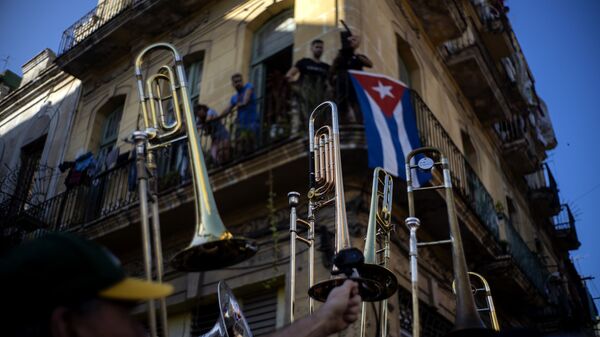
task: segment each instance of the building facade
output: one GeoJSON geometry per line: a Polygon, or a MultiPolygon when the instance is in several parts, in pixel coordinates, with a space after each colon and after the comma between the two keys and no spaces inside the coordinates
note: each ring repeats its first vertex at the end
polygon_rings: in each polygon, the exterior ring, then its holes
{"type": "MultiPolygon", "coordinates": [[[[298,106],[294,85],[287,84],[284,75],[297,60],[309,56],[311,40],[324,40],[323,60],[331,64],[340,47],[341,19],[362,41],[358,51],[373,60],[371,71],[400,79],[410,87],[422,145],[438,147],[449,157],[468,267],[489,280],[502,328],[534,327],[547,331],[587,331],[594,320],[586,290],[569,258],[569,251],[579,248],[574,219],[567,205],[560,204],[557,184],[544,161],[556,142],[547,108],[535,90],[535,82],[500,1],[484,0],[423,1],[385,0],[266,1],[104,0],[64,32],[59,54],[49,67],[64,76],[51,83],[77,82],[71,118],[58,144],[51,143],[53,169],[62,164],[65,172],[53,170],[52,193],[33,203],[36,212],[8,207],[15,217],[27,215],[27,226],[14,221],[4,224],[4,238],[14,243],[48,230],[74,231],[102,243],[116,253],[132,274],[142,274],[140,219],[130,135],[144,126],[134,75],[134,57],[149,44],[162,41],[173,44],[183,56],[192,100],[223,112],[234,93],[230,77],[237,72],[254,87],[260,124],[255,138],[249,144],[239,132],[237,111],[220,116],[228,141],[218,148],[209,128],[199,130],[217,206],[228,230],[258,240],[259,251],[253,258],[232,267],[202,273],[183,273],[167,267],[165,279],[175,285],[176,293],[168,298],[170,336],[185,336],[203,332],[218,319],[214,293],[218,281],[225,278],[240,299],[256,337],[285,325],[289,316],[286,293],[289,288],[289,211],[286,194],[290,191],[301,192],[300,216],[306,215],[308,168],[306,114],[298,106]]],[[[157,151],[159,205],[165,261],[189,244],[194,233],[194,199],[184,142],[157,151]]],[[[450,254],[447,246],[420,250],[420,293],[423,336],[441,336],[451,329],[455,310],[450,254]]],[[[372,172],[367,166],[367,151],[363,125],[346,123],[341,126],[341,147],[346,205],[353,245],[362,249],[368,216],[372,172]]],[[[406,182],[395,181],[391,269],[399,280],[401,290],[389,300],[389,335],[410,337],[412,321],[408,259],[408,233],[403,224],[407,213],[406,182]]],[[[448,235],[443,194],[431,192],[417,198],[417,214],[424,224],[419,233],[420,240],[442,239],[448,235]]],[[[322,211],[317,219],[317,281],[329,277],[334,212],[322,211]]],[[[307,313],[306,250],[299,250],[296,317],[307,313]]],[[[145,64],[144,75],[151,74],[170,58],[165,54],[156,54],[145,64]]],[[[19,99],[14,94],[0,101],[0,117],[4,106],[19,99]]],[[[19,118],[26,113],[6,107],[6,114],[19,118]]],[[[5,200],[17,200],[21,192],[8,190],[5,200]]],[[[356,335],[357,323],[343,335],[356,335]]],[[[12,154],[4,160],[14,163],[19,156],[12,154]]],[[[369,322],[370,335],[375,333],[376,324],[369,322]]],[[[8,142],[11,135],[2,134],[2,142],[8,142]]],[[[21,85],[23,93],[36,91],[21,85]]]]}

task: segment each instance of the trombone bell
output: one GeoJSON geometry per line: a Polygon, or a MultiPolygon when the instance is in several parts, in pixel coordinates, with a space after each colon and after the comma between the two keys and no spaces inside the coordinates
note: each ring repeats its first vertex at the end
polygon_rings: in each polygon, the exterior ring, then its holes
{"type": "MultiPolygon", "coordinates": [[[[208,241],[199,244],[193,243],[188,247],[177,253],[171,260],[171,264],[175,269],[183,271],[202,271],[219,269],[239,263],[253,256],[257,251],[256,245],[244,238],[234,237],[233,238],[219,239],[208,241]]],[[[227,234],[231,235],[228,231],[227,234]]]]}

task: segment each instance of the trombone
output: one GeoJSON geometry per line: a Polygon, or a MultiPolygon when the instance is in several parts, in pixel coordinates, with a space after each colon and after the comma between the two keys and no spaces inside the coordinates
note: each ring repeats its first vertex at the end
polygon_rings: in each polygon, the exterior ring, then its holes
{"type": "MultiPolygon", "coordinates": [[[[175,269],[183,271],[198,271],[218,269],[238,263],[253,256],[258,249],[255,243],[242,237],[234,237],[225,227],[219,215],[209,181],[190,100],[182,57],[172,45],[167,43],[155,43],[143,49],[135,59],[135,74],[145,129],[133,133],[137,157],[138,189],[139,194],[145,274],[148,280],[152,279],[152,253],[154,253],[157,280],[161,283],[163,272],[161,239],[157,193],[154,187],[148,201],[148,177],[156,182],[155,149],[168,146],[177,141],[187,139],[195,201],[195,233],[189,246],[176,254],[170,262],[175,269]],[[166,64],[161,66],[156,73],[148,77],[145,84],[142,72],[142,67],[145,55],[157,50],[165,50],[171,53],[175,65],[174,69],[166,64]],[[152,241],[148,222],[149,215],[148,204],[152,209],[152,241]],[[172,105],[174,121],[169,121],[168,105],[172,105]],[[182,136],[180,131],[185,125],[185,131],[182,136]]],[[[156,319],[153,302],[149,302],[149,323],[152,336],[156,336],[156,319]]],[[[161,299],[161,320],[163,331],[163,336],[167,337],[166,303],[161,299]]]]}
{"type": "Polygon", "coordinates": [[[448,160],[439,149],[431,147],[422,147],[409,153],[406,159],[406,170],[409,216],[404,220],[409,230],[409,248],[411,279],[413,326],[413,337],[420,337],[419,297],[418,280],[418,247],[442,244],[450,244],[452,248],[452,260],[454,277],[456,284],[456,301],[455,326],[450,335],[455,334],[473,333],[479,336],[492,335],[492,331],[486,328],[478,314],[471,288],[458,221],[455,211],[450,170],[448,160]],[[447,214],[450,230],[450,239],[431,242],[418,242],[416,234],[421,222],[415,215],[415,209],[414,192],[422,190],[438,190],[444,188],[447,214]],[[418,171],[432,172],[436,168],[441,168],[443,175],[443,184],[426,187],[414,187],[412,174],[418,171]],[[411,163],[417,161],[416,165],[411,163]]]}
{"type": "MultiPolygon", "coordinates": [[[[381,167],[376,167],[373,172],[372,189],[369,218],[364,252],[365,264],[371,264],[380,265],[387,269],[390,256],[390,233],[394,228],[391,221],[393,188],[393,177],[381,167]],[[377,249],[378,241],[381,247],[377,249]]],[[[380,301],[379,310],[379,326],[380,336],[384,337],[387,336],[387,325],[388,319],[387,298],[380,301]]],[[[365,337],[366,333],[367,305],[363,302],[361,312],[361,327],[360,336],[365,337]]]]}
{"type": "MultiPolygon", "coordinates": [[[[490,323],[493,330],[500,331],[499,321],[498,320],[493,299],[489,285],[486,279],[481,275],[477,273],[473,272],[468,272],[468,275],[473,278],[480,283],[480,286],[473,285],[474,283],[472,281],[472,292],[474,296],[481,294],[485,297],[486,307],[481,308],[477,308],[477,312],[487,312],[489,316],[490,323]]],[[[454,293],[456,293],[455,286],[455,282],[453,281],[452,285],[454,293]]]]}
{"type": "Polygon", "coordinates": [[[309,121],[309,165],[308,220],[297,219],[296,209],[298,202],[299,195],[296,191],[289,194],[291,210],[290,223],[290,302],[290,320],[293,320],[296,270],[295,271],[296,241],[301,241],[309,246],[309,289],[308,293],[310,297],[309,310],[313,310],[313,299],[323,302],[334,287],[341,285],[347,277],[359,283],[359,293],[364,301],[378,301],[390,297],[397,289],[397,281],[395,276],[392,272],[381,266],[373,264],[364,264],[364,255],[360,250],[351,247],[346,214],[341,163],[337,106],[333,102],[327,101],[317,106],[311,113],[309,121]],[[332,278],[314,284],[314,218],[317,210],[334,203],[335,211],[335,256],[333,261],[332,278]],[[316,119],[327,106],[331,112],[331,125],[324,125],[316,129],[316,119]],[[298,222],[308,227],[308,235],[305,239],[297,234],[297,226],[298,222]]]}

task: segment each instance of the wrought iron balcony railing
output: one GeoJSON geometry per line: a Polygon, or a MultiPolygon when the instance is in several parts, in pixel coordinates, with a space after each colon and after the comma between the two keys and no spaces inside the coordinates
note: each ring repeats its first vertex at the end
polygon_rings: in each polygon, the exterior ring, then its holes
{"type": "Polygon", "coordinates": [[[135,6],[140,3],[148,0],[106,0],[101,2],[97,6],[68,28],[63,33],[59,49],[59,55],[63,54],[71,49],[91,35],[112,19],[127,9],[135,6]]]}
{"type": "Polygon", "coordinates": [[[515,262],[521,270],[533,284],[539,293],[547,297],[551,295],[548,290],[548,284],[551,274],[536,254],[532,252],[519,233],[510,221],[505,221],[506,235],[506,240],[508,244],[509,253],[513,258],[515,262]]]}
{"type": "Polygon", "coordinates": [[[414,107],[416,112],[417,128],[418,126],[421,141],[424,146],[433,146],[439,148],[448,157],[452,175],[453,185],[486,227],[495,238],[499,240],[499,233],[497,217],[493,199],[475,172],[471,167],[462,153],[455,144],[429,108],[414,90],[412,94],[414,107]]]}
{"type": "Polygon", "coordinates": [[[556,236],[562,239],[567,249],[572,250],[579,248],[580,244],[577,234],[575,224],[575,218],[571,211],[570,207],[566,204],[562,204],[559,213],[553,217],[554,232],[556,236]]]}
{"type": "MultiPolygon", "coordinates": [[[[89,183],[76,186],[41,203],[18,212],[10,217],[3,218],[0,222],[1,227],[20,227],[25,219],[29,224],[25,230],[29,238],[45,231],[59,231],[76,230],[88,226],[92,223],[122,210],[132,207],[138,200],[133,159],[93,177],[89,183]]],[[[213,119],[209,119],[199,124],[199,136],[208,170],[214,170],[241,162],[270,149],[280,143],[288,141],[300,135],[299,116],[287,107],[277,115],[268,112],[273,109],[263,106],[263,101],[259,100],[257,105],[267,113],[259,114],[256,123],[244,124],[238,123],[238,111],[234,110],[227,114],[213,119]]],[[[184,139],[156,151],[158,186],[159,193],[165,193],[170,190],[190,183],[190,173],[187,160],[187,140],[184,139]]],[[[0,210],[7,208],[0,205],[0,210]]]]}
{"type": "Polygon", "coordinates": [[[531,201],[533,210],[545,218],[553,216],[559,213],[561,208],[557,183],[548,165],[544,162],[534,173],[524,176],[527,184],[529,197],[531,201]]]}

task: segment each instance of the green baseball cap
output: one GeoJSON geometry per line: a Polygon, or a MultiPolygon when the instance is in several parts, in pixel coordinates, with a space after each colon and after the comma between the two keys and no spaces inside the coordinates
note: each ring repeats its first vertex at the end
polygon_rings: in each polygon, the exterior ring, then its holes
{"type": "Polygon", "coordinates": [[[74,304],[87,299],[100,298],[123,301],[138,301],[154,299],[170,295],[173,291],[172,285],[147,281],[137,278],[127,277],[117,258],[102,246],[69,233],[52,233],[38,239],[33,240],[16,247],[0,260],[0,287],[2,291],[3,305],[13,309],[17,315],[22,309],[29,315],[45,313],[61,305],[74,304]]]}

